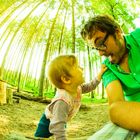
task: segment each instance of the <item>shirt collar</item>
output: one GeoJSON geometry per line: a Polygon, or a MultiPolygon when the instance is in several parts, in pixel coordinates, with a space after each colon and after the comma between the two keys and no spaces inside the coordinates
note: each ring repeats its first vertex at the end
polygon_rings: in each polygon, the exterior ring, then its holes
{"type": "Polygon", "coordinates": [[[126,48],[129,50],[131,49],[131,44],[128,38],[129,38],[130,35],[125,35],[124,38],[126,48]]]}

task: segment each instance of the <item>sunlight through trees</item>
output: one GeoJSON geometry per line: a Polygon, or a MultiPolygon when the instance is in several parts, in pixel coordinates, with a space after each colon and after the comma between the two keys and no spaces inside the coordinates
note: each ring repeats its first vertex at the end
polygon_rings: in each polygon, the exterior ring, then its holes
{"type": "MultiPolygon", "coordinates": [[[[14,0],[0,0],[0,68],[0,78],[13,86],[17,87],[17,91],[26,90],[31,92],[39,96],[46,96],[54,90],[49,84],[46,77],[47,65],[50,60],[59,54],[74,53],[79,59],[80,63],[84,68],[85,76],[87,81],[93,78],[96,74],[100,65],[101,61],[96,53],[92,51],[90,47],[83,41],[80,35],[80,31],[84,23],[88,18],[98,14],[109,14],[115,18],[121,25],[125,33],[129,33],[129,29],[135,28],[134,20],[140,15],[138,11],[133,9],[139,9],[140,4],[138,0],[130,0],[125,2],[122,0],[82,0],[78,1],[72,0],[21,0],[18,1],[14,0]]],[[[101,90],[97,89],[101,94],[104,87],[100,86],[101,90]]]]}

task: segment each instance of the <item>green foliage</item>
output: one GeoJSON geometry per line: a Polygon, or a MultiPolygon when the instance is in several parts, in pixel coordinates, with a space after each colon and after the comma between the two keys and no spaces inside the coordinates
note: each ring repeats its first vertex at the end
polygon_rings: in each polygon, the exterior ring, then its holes
{"type": "MultiPolygon", "coordinates": [[[[20,83],[20,89],[29,91],[38,97],[39,91],[39,81],[36,74],[41,73],[41,69],[42,63],[49,62],[54,56],[58,55],[58,51],[60,42],[60,37],[62,33],[62,28],[65,15],[65,11],[67,10],[66,22],[65,22],[61,45],[60,54],[72,52],[72,9],[72,5],[71,1],[64,0],[52,30],[50,40],[48,39],[49,35],[53,22],[54,17],[61,1],[57,0],[45,1],[47,0],[18,0],[0,0],[0,19],[1,23],[0,25],[1,29],[0,44],[0,49],[1,63],[6,62],[2,66],[5,72],[2,79],[13,85],[17,87],[20,83]],[[47,42],[49,47],[47,52],[44,55],[44,52],[47,42]],[[48,53],[47,60],[43,60],[43,56],[48,53]],[[31,74],[31,70],[36,73],[34,77],[31,74]],[[21,71],[21,78],[19,83],[18,79],[21,71]],[[24,62],[23,64],[26,69],[21,67],[22,61],[24,62]],[[22,9],[18,16],[16,13],[21,9],[22,9]],[[34,48],[38,48],[39,51],[33,51],[34,48]],[[1,51],[5,49],[4,53],[1,51]],[[9,46],[10,48],[6,50],[9,46]],[[35,66],[36,62],[38,64],[35,66]],[[19,54],[19,56],[16,55],[19,54]]],[[[87,51],[87,44],[81,37],[80,32],[83,25],[89,18],[95,15],[102,14],[108,14],[114,17],[114,19],[118,21],[125,33],[129,33],[130,29],[136,28],[135,27],[133,20],[139,16],[137,11],[134,9],[138,9],[140,5],[139,1],[134,1],[130,0],[126,1],[122,0],[86,0],[80,1],[74,1],[75,31],[76,36],[75,41],[76,52],[77,56],[82,54],[82,58],[80,58],[85,68],[89,69],[89,57],[92,64],[90,69],[94,69],[93,64],[100,63],[98,54],[91,50],[87,51]]],[[[49,84],[44,91],[44,96],[51,98],[54,96],[54,90],[49,84]]],[[[86,96],[81,100],[86,103],[99,102],[105,101],[105,99],[101,100],[96,99],[89,99],[91,98],[86,96]]]]}
{"type": "Polygon", "coordinates": [[[54,91],[45,91],[44,93],[44,97],[52,99],[54,97],[55,93],[54,91]]]}

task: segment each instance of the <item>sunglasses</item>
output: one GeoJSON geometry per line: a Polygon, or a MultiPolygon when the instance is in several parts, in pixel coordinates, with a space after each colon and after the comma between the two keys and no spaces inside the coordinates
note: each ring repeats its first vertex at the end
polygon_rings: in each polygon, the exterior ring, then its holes
{"type": "Polygon", "coordinates": [[[103,51],[105,51],[107,47],[105,44],[105,43],[107,39],[110,34],[107,33],[104,38],[104,39],[99,40],[98,43],[95,43],[93,49],[103,51]]]}

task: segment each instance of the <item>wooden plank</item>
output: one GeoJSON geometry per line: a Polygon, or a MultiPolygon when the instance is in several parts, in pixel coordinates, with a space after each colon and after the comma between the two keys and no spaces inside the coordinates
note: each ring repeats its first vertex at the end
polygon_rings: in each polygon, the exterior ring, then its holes
{"type": "Polygon", "coordinates": [[[135,133],[137,132],[130,131],[126,129],[120,127],[116,125],[111,122],[108,123],[101,129],[88,138],[87,140],[140,140],[140,134],[135,133]]]}

